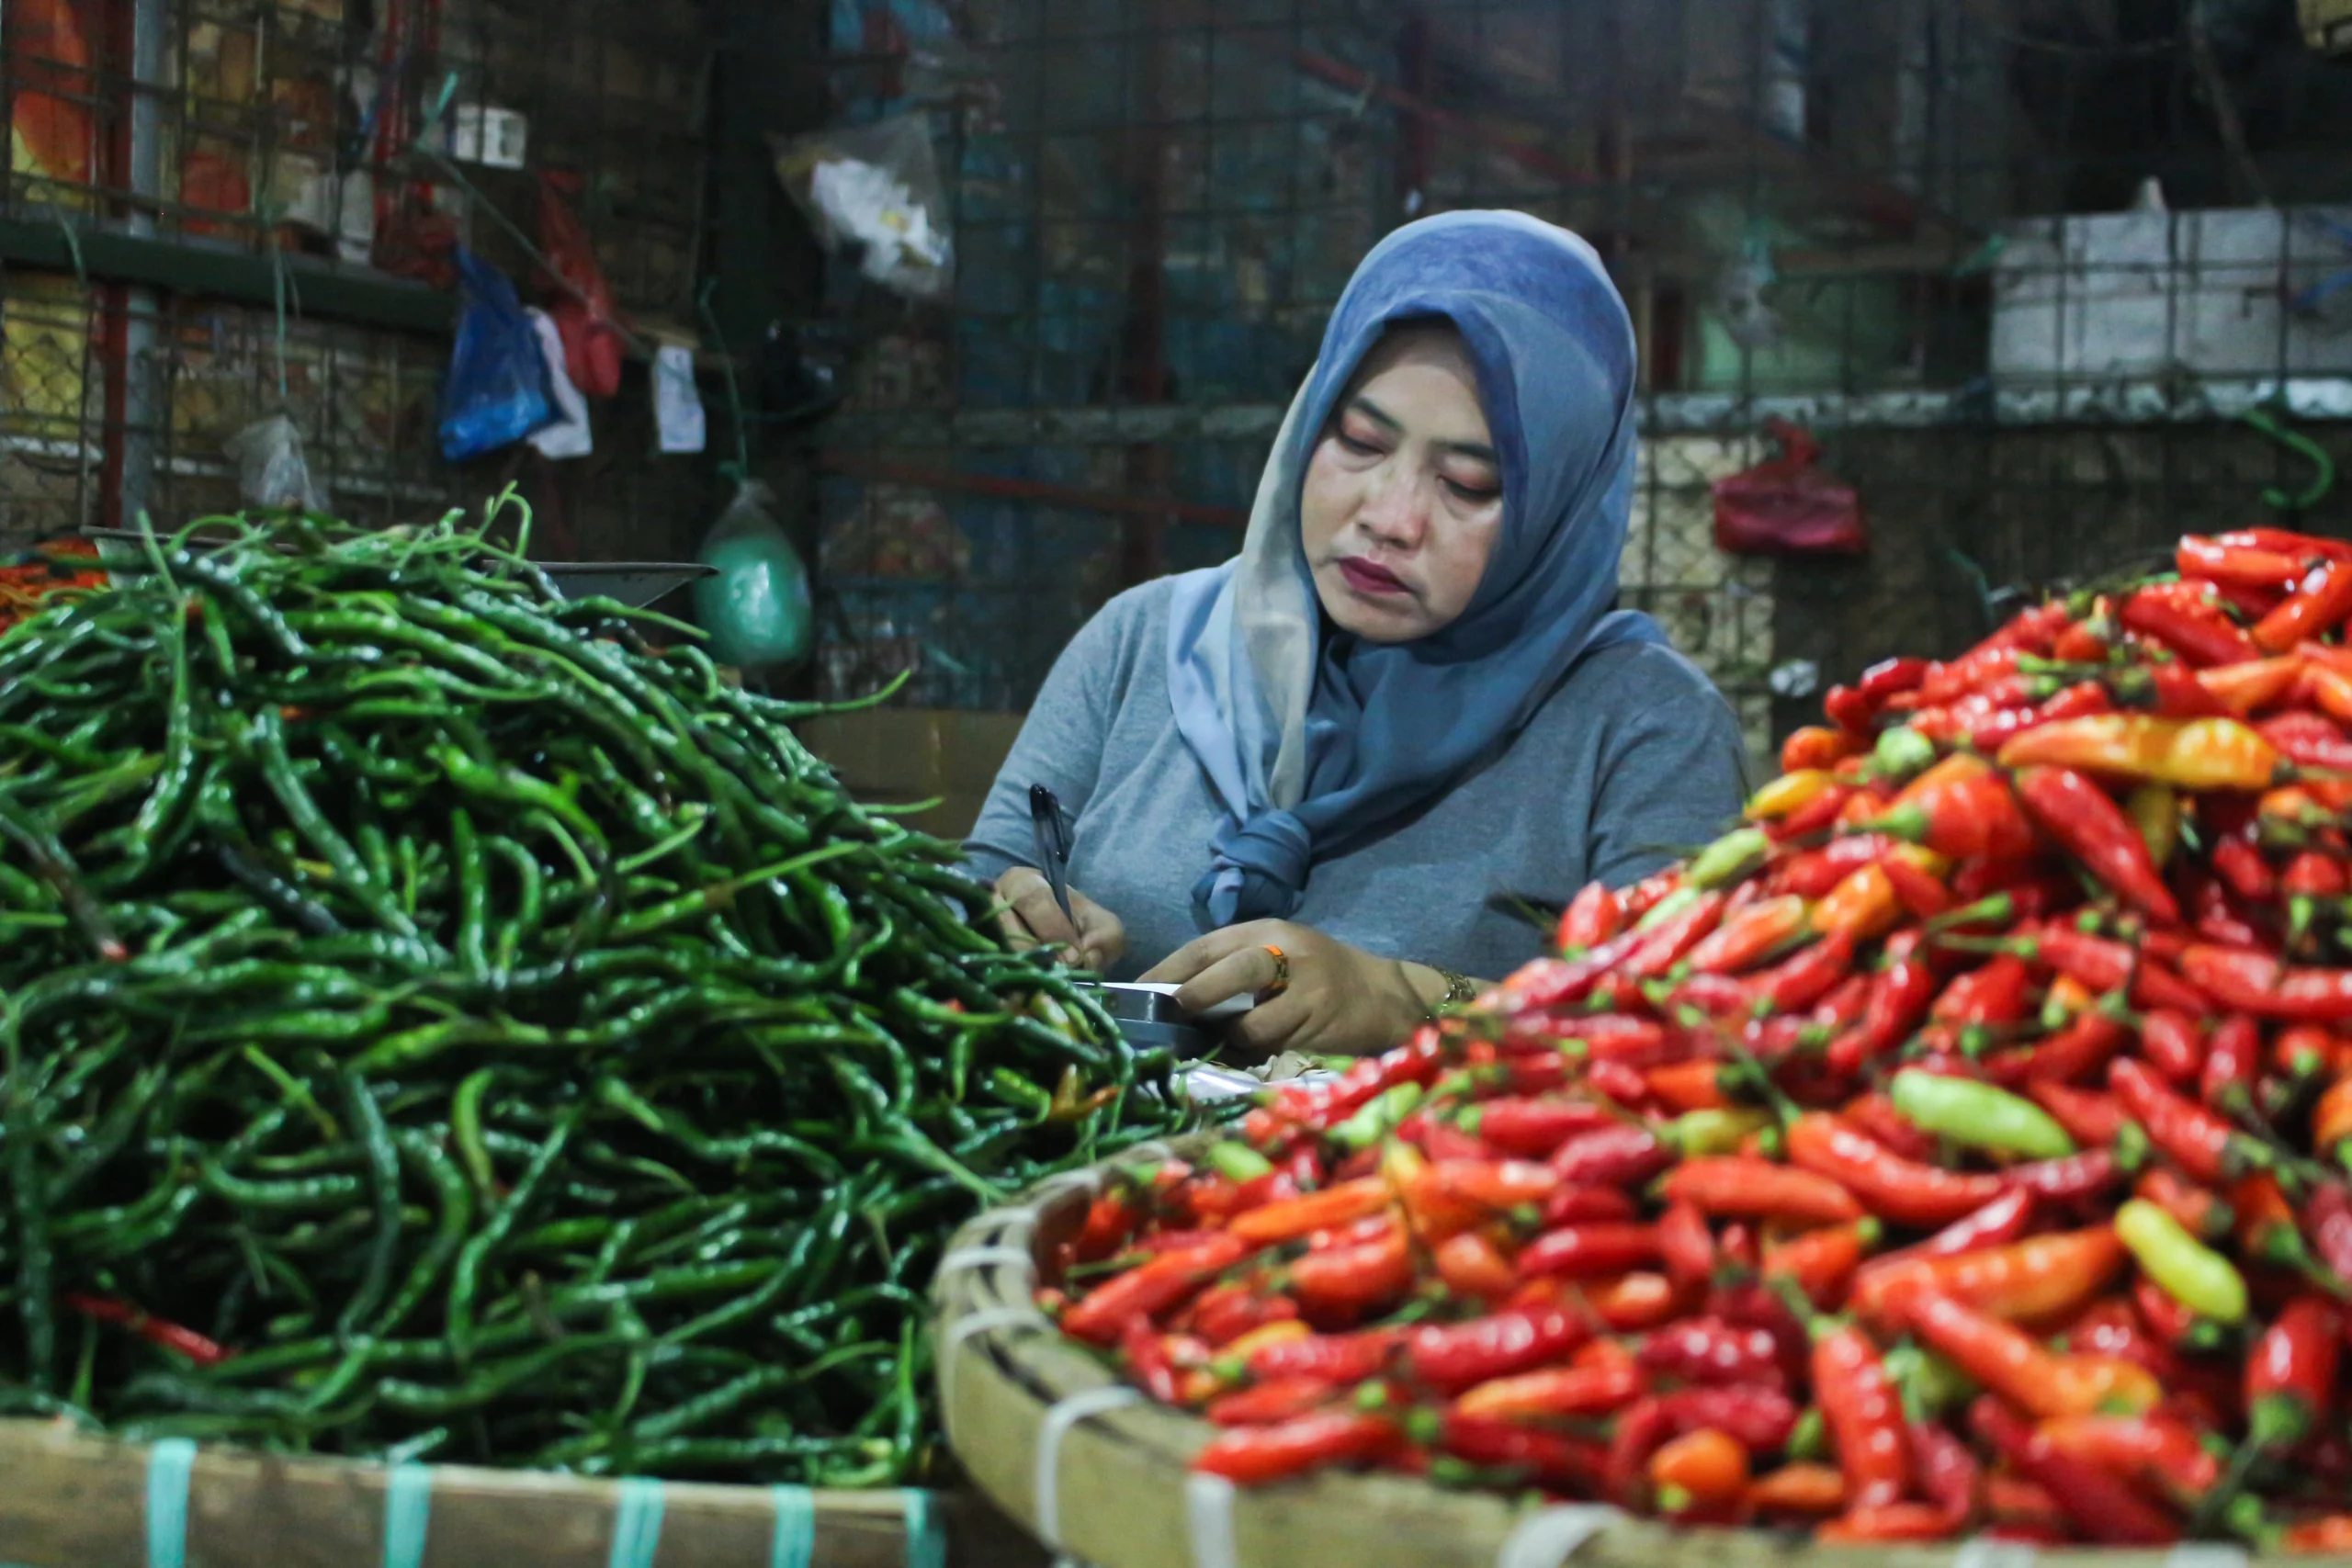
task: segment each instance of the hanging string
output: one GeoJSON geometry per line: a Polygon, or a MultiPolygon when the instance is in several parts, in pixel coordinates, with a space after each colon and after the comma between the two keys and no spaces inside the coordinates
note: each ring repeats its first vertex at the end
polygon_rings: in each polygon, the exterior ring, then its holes
{"type": "Polygon", "coordinates": [[[733,355],[729,352],[711,302],[716,290],[717,279],[706,280],[698,291],[697,305],[708,344],[720,358],[729,412],[734,436],[735,457],[731,465],[722,465],[722,472],[740,482],[750,476],[747,420],[741,396],[733,355]]]}

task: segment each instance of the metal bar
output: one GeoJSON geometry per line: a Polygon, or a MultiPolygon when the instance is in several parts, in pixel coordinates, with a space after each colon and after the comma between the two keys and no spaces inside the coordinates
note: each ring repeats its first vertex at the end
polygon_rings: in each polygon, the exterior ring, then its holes
{"type": "Polygon", "coordinates": [[[846,478],[946,491],[1035,502],[1046,505],[1117,516],[1153,518],[1239,530],[1247,526],[1248,513],[1240,509],[1113,491],[1101,491],[1011,477],[903,465],[860,453],[827,449],[818,455],[820,468],[846,478]]]}
{"type": "MultiPolygon", "coordinates": [[[[95,281],[139,285],[253,304],[274,304],[272,265],[266,257],[201,243],[137,236],[117,229],[78,224],[74,231],[87,275],[95,281]]],[[[440,333],[453,326],[458,300],[426,285],[388,277],[305,257],[288,256],[283,264],[307,317],[399,330],[440,333]]],[[[0,216],[0,264],[70,273],[74,269],[74,251],[58,223],[0,216]]]]}
{"type": "Polygon", "coordinates": [[[1302,50],[1294,53],[1293,62],[1305,73],[1351,93],[1364,94],[1428,126],[1500,152],[1532,173],[1575,186],[1594,184],[1593,175],[1542,150],[1496,133],[1472,120],[1442,108],[1366,73],[1313,51],[1302,50]]]}

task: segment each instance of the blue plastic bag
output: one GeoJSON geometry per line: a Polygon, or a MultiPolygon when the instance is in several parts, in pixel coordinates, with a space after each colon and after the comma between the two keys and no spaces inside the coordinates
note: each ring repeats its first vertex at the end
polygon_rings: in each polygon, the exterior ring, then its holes
{"type": "Polygon", "coordinates": [[[444,385],[439,424],[439,444],[445,459],[455,464],[504,447],[553,423],[556,417],[538,340],[511,281],[494,266],[460,247],[457,255],[466,301],[457,332],[450,367],[444,385]]]}

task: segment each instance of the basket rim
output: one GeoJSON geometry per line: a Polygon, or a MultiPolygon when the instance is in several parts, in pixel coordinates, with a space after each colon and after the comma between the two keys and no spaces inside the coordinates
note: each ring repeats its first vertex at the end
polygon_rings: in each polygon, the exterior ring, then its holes
{"type": "Polygon", "coordinates": [[[1077,1219],[1114,1169],[1150,1157],[1197,1154],[1216,1134],[1198,1134],[1142,1145],[1081,1171],[1064,1173],[966,1223],[951,1242],[933,1283],[933,1371],[950,1448],[975,1486],[1052,1551],[1107,1568],[1228,1568],[1262,1562],[1286,1568],[1559,1568],[1572,1557],[1582,1568],[1749,1568],[1814,1562],[1848,1568],[2182,1568],[2192,1557],[2207,1568],[2352,1562],[2352,1556],[2256,1555],[2225,1542],[2185,1542],[2169,1551],[2082,1546],[2046,1548],[1981,1539],[1928,1545],[1871,1546],[1815,1543],[1798,1533],[1751,1529],[1679,1528],[1601,1503],[1518,1503],[1496,1494],[1453,1490],[1392,1472],[1333,1472],[1255,1490],[1193,1473],[1190,1461],[1217,1429],[1196,1416],[1155,1403],[1123,1382],[1096,1352],[1062,1335],[1035,1304],[1040,1249],[1077,1219]],[[1148,1491],[1079,1508],[1068,1478],[1093,1471],[1106,1480],[1138,1480],[1148,1491]],[[1174,1517],[1183,1535],[1171,1543],[1144,1526],[1174,1517]],[[1289,1543],[1278,1556],[1241,1550],[1277,1540],[1289,1543]]]}

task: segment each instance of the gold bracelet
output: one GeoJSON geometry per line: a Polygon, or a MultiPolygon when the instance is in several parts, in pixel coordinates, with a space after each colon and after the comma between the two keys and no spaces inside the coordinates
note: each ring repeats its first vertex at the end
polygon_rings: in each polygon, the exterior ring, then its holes
{"type": "Polygon", "coordinates": [[[1433,1020],[1445,1010],[1464,1006],[1476,999],[1480,991],[1476,983],[1464,976],[1435,965],[1428,965],[1445,981],[1446,987],[1443,996],[1428,1009],[1428,1016],[1433,1020]]]}

